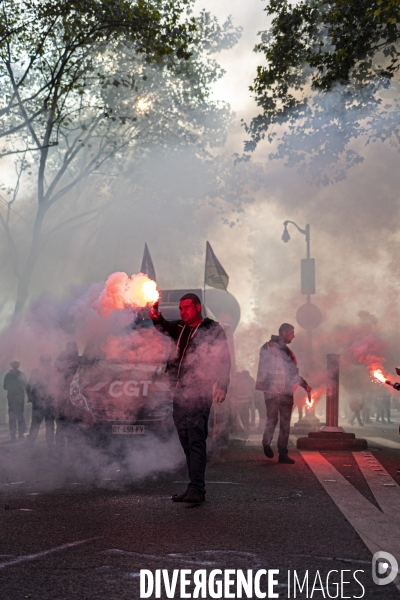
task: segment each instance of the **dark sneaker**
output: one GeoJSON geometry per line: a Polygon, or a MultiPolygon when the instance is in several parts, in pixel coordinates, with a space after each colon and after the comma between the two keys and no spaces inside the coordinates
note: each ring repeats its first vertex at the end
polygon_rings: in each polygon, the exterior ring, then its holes
{"type": "Polygon", "coordinates": [[[271,459],[274,457],[274,453],[270,445],[264,445],[263,448],[264,453],[266,457],[271,459]]]}
{"type": "Polygon", "coordinates": [[[397,470],[396,468],[396,473],[400,475],[400,468],[398,468],[397,470]]]}
{"type": "Polygon", "coordinates": [[[183,500],[183,502],[191,503],[195,504],[199,504],[205,500],[205,493],[200,491],[196,489],[190,488],[187,492],[183,500]]]}
{"type": "Polygon", "coordinates": [[[286,455],[279,455],[279,457],[278,462],[284,464],[295,464],[295,460],[286,455]]]}
{"type": "Polygon", "coordinates": [[[184,500],[184,499],[188,493],[188,490],[186,490],[186,491],[180,494],[174,494],[171,499],[172,499],[173,502],[183,502],[184,500]]]}

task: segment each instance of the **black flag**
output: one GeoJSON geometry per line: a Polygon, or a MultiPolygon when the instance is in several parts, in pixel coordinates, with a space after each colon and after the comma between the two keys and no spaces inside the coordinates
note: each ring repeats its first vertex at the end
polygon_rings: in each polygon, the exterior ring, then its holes
{"type": "Polygon", "coordinates": [[[155,281],[156,281],[156,276],[154,267],[148,248],[146,242],[145,244],[144,252],[143,256],[141,269],[141,273],[146,274],[147,274],[149,278],[155,281]]]}
{"type": "Polygon", "coordinates": [[[229,281],[229,277],[214,253],[211,246],[207,240],[206,251],[205,276],[205,284],[218,289],[225,290],[226,292],[228,285],[229,281]]]}

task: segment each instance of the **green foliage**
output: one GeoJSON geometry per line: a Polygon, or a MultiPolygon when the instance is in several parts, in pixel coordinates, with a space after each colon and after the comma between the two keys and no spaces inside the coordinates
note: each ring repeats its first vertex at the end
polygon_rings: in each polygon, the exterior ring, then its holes
{"type": "Polygon", "coordinates": [[[160,56],[175,55],[179,58],[189,57],[188,46],[191,39],[191,34],[196,28],[194,18],[187,22],[181,22],[182,15],[187,7],[191,4],[191,0],[70,0],[66,2],[55,2],[51,0],[3,0],[0,24],[0,38],[3,42],[17,36],[23,51],[44,53],[43,44],[49,37],[60,42],[58,36],[61,30],[63,43],[68,47],[89,46],[98,41],[106,42],[124,35],[135,45],[135,51],[145,53],[149,60],[157,60],[160,56]],[[32,45],[36,36],[36,48],[32,45]],[[24,42],[28,42],[28,46],[24,49],[24,42]]]}
{"type": "MultiPolygon", "coordinates": [[[[251,138],[245,143],[245,151],[252,152],[267,133],[270,142],[278,135],[272,129],[274,125],[290,125],[275,156],[287,156],[289,164],[304,163],[308,150],[315,153],[326,154],[326,160],[339,161],[339,156],[350,166],[361,159],[352,151],[347,154],[346,146],[351,139],[368,132],[370,139],[386,139],[398,136],[391,106],[384,104],[382,91],[390,87],[390,82],[396,79],[400,64],[399,34],[400,16],[400,0],[304,0],[291,4],[284,0],[270,0],[265,10],[272,19],[271,29],[264,32],[255,50],[265,56],[266,64],[258,67],[254,85],[250,88],[262,112],[246,128],[251,138]],[[296,154],[289,150],[288,133],[303,137],[303,150],[296,154]],[[384,107],[382,123],[378,124],[377,111],[384,107]],[[324,94],[332,90],[335,94],[329,101],[324,94]],[[334,137],[336,147],[329,144],[334,137]]],[[[342,168],[332,179],[340,179],[345,175],[342,168]]]]}
{"type": "Polygon", "coordinates": [[[235,44],[240,34],[229,20],[221,25],[204,11],[195,19],[191,14],[192,0],[85,0],[56,3],[52,1],[6,0],[0,6],[0,100],[0,136],[3,142],[0,157],[14,155],[17,175],[15,187],[9,190],[7,217],[0,217],[9,239],[14,271],[20,283],[16,308],[23,307],[34,265],[49,231],[42,233],[47,210],[62,198],[69,198],[90,175],[99,173],[104,162],[115,159],[109,169],[120,169],[141,159],[154,145],[160,148],[196,143],[199,154],[206,153],[206,148],[223,142],[231,118],[227,106],[214,104],[209,100],[210,84],[223,74],[211,55],[235,44]],[[28,177],[37,177],[37,210],[29,256],[22,268],[11,238],[10,217],[21,183],[28,177]]]}
{"type": "MultiPolygon", "coordinates": [[[[32,124],[39,117],[51,113],[58,123],[62,122],[61,112],[67,99],[70,104],[80,98],[92,84],[95,67],[101,56],[112,46],[118,49],[127,46],[133,53],[143,56],[147,63],[167,62],[171,68],[176,61],[188,60],[191,54],[189,47],[192,43],[196,26],[194,18],[182,20],[183,11],[190,5],[191,0],[181,0],[177,2],[158,0],[145,1],[115,0],[98,1],[88,0],[56,3],[51,0],[4,0],[0,7],[0,81],[3,94],[3,104],[0,108],[0,137],[6,137],[32,124]]],[[[43,140],[45,144],[58,144],[57,133],[55,138],[43,140]]]]}

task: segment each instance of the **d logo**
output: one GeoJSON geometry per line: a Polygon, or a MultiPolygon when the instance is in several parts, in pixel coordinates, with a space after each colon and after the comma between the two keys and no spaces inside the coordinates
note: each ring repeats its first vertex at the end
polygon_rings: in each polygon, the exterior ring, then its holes
{"type": "Polygon", "coordinates": [[[398,574],[398,565],[397,561],[394,556],[389,553],[383,551],[379,551],[374,554],[372,564],[372,576],[374,583],[381,586],[386,585],[394,581],[398,574]],[[382,575],[386,575],[383,578],[382,575]]]}

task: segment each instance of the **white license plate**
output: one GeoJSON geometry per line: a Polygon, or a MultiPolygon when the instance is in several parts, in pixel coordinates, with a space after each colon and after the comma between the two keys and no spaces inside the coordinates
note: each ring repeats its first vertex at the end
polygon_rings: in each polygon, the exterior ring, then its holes
{"type": "Polygon", "coordinates": [[[112,425],[112,434],[134,434],[138,435],[145,434],[145,426],[122,425],[121,425],[112,425]]]}

